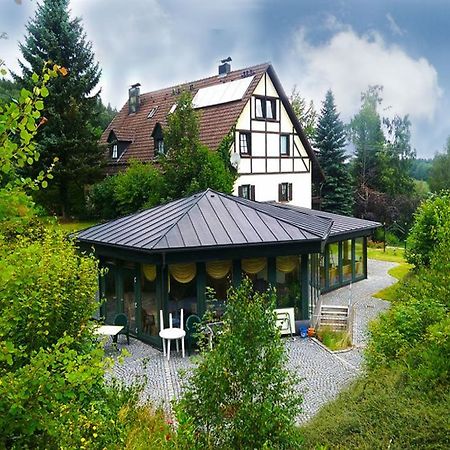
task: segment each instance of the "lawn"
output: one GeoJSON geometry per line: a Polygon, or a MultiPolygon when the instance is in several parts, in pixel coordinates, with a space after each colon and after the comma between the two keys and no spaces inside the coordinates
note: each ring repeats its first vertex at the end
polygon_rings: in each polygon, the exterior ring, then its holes
{"type": "Polygon", "coordinates": [[[382,248],[377,248],[367,247],[367,257],[370,259],[381,260],[385,261],[401,263],[405,263],[404,256],[404,248],[400,247],[390,247],[388,246],[384,252],[382,248]]]}
{"type": "Polygon", "coordinates": [[[77,231],[93,226],[97,224],[97,222],[93,221],[81,221],[79,222],[76,221],[72,222],[63,222],[65,223],[60,222],[59,224],[63,230],[67,231],[68,232],[73,232],[77,231]]]}

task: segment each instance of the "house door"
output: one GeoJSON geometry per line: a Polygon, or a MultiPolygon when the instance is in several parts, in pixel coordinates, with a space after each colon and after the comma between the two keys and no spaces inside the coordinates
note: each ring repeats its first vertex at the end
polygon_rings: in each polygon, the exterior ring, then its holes
{"type": "Polygon", "coordinates": [[[136,273],[135,269],[127,268],[123,268],[123,311],[128,319],[129,326],[131,334],[137,334],[137,330],[136,323],[137,323],[136,316],[137,307],[136,298],[136,273]]]}

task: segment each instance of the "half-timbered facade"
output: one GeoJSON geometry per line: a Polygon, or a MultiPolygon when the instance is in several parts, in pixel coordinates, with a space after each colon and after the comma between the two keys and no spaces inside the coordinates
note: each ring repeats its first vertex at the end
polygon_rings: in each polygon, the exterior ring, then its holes
{"type": "Polygon", "coordinates": [[[158,155],[164,152],[164,128],[167,124],[167,118],[175,109],[177,98],[181,91],[188,90],[192,93],[194,106],[200,113],[200,141],[214,152],[229,133],[234,133],[234,144],[230,149],[230,160],[237,170],[238,177],[234,187],[234,195],[258,201],[276,201],[303,207],[311,207],[311,191],[312,181],[323,176],[315,155],[306,138],[272,65],[264,64],[231,72],[229,63],[219,67],[219,75],[140,95],[139,85],[132,86],[129,92],[129,99],[102,135],[102,142],[107,147],[108,173],[114,173],[125,168],[132,159],[157,163],[158,155]]]}

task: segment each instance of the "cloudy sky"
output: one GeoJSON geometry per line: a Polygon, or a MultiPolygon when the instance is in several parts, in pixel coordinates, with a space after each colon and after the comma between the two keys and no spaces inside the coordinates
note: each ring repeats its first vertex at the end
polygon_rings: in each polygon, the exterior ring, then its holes
{"type": "MultiPolygon", "coordinates": [[[[432,157],[436,151],[441,151],[450,132],[450,69],[449,46],[450,2],[445,0],[209,0],[71,0],[72,14],[82,17],[84,27],[102,69],[101,87],[103,100],[119,108],[126,101],[128,85],[139,81],[144,92],[205,77],[216,73],[219,59],[232,55],[232,67],[236,69],[268,61],[272,62],[287,93],[296,85],[303,96],[312,100],[319,107],[327,89],[332,88],[342,118],[347,122],[359,108],[361,92],[369,85],[379,84],[384,87],[381,113],[388,116],[409,114],[413,127],[413,144],[419,157],[432,157]]],[[[17,70],[18,42],[23,40],[26,22],[34,14],[36,0],[0,0],[0,32],[7,33],[7,39],[0,39],[0,57],[10,69],[17,70]]]]}

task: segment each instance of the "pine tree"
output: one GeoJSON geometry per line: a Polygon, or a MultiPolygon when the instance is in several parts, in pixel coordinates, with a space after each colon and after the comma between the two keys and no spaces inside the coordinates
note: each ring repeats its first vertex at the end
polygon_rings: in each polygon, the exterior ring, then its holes
{"type": "Polygon", "coordinates": [[[315,138],[315,146],[318,151],[318,158],[325,175],[325,181],[321,187],[322,209],[325,211],[346,215],[351,215],[353,202],[352,181],[346,161],[346,157],[344,149],[346,141],[346,135],[343,123],[340,119],[335,105],[333,93],[329,90],[326,94],[318,121],[315,138]]]}
{"type": "Polygon", "coordinates": [[[23,76],[14,75],[16,80],[26,87],[31,85],[32,73],[40,73],[45,62],[51,61],[67,69],[67,76],[51,80],[49,87],[52,93],[45,105],[44,115],[49,120],[37,139],[41,154],[41,159],[34,169],[40,170],[51,165],[54,159],[59,158],[54,170],[54,184],[58,191],[59,209],[63,216],[67,213],[69,198],[69,191],[73,191],[75,185],[81,192],[85,184],[90,184],[102,174],[103,152],[97,143],[97,135],[94,125],[99,92],[93,92],[99,81],[101,70],[95,61],[91,43],[87,39],[81,24],[81,19],[70,17],[69,0],[44,0],[38,6],[35,16],[28,22],[25,42],[19,45],[24,61],[19,61],[23,76]]]}

